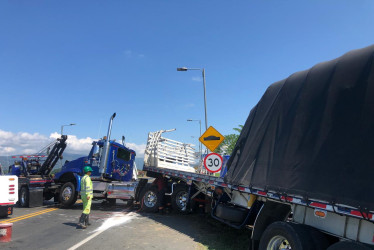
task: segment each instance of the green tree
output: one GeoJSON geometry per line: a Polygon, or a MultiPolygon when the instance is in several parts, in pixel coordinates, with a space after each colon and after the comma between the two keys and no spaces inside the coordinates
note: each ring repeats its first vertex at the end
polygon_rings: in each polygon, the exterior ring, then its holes
{"type": "Polygon", "coordinates": [[[243,126],[244,125],[239,125],[239,127],[238,128],[234,128],[232,129],[240,134],[237,134],[237,133],[225,135],[225,139],[215,151],[215,152],[220,154],[231,155],[231,154],[234,149],[236,143],[242,130],[243,126]]]}

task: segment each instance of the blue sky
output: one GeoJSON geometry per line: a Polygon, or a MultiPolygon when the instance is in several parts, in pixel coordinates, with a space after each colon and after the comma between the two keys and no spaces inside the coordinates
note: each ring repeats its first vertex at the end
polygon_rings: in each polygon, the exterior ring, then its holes
{"type": "MultiPolygon", "coordinates": [[[[306,1],[277,0],[257,1],[148,1],[0,1],[0,132],[17,135],[21,133],[48,135],[60,131],[60,125],[75,122],[77,126],[64,128],[66,132],[79,138],[95,138],[106,134],[109,117],[113,112],[117,112],[112,135],[119,139],[123,133],[127,141],[137,145],[146,144],[147,132],[163,129],[177,128],[176,132],[169,134],[171,138],[196,144],[199,133],[198,123],[187,123],[187,119],[201,119],[204,127],[204,113],[202,80],[200,71],[177,72],[175,68],[183,66],[206,69],[208,123],[224,134],[233,133],[232,128],[244,123],[252,107],[258,102],[268,85],[298,71],[306,69],[319,62],[335,58],[350,50],[367,46],[373,43],[374,4],[372,0],[346,1],[342,0],[306,1]]],[[[7,147],[7,142],[0,134],[0,147],[7,147]]]]}

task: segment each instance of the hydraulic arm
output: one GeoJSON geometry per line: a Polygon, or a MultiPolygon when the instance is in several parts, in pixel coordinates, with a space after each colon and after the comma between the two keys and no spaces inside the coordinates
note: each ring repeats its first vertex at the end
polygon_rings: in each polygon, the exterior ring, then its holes
{"type": "Polygon", "coordinates": [[[45,176],[49,175],[52,170],[56,164],[58,160],[58,159],[62,159],[62,155],[67,145],[66,143],[67,137],[67,135],[62,135],[60,139],[59,137],[54,145],[47,158],[44,162],[42,166],[40,168],[40,175],[45,176]]]}

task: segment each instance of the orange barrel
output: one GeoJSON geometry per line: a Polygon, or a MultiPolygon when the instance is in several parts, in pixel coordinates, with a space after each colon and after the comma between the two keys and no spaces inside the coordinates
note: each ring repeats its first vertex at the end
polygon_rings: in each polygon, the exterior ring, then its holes
{"type": "Polygon", "coordinates": [[[0,242],[7,242],[11,241],[12,231],[12,229],[13,223],[9,223],[5,224],[0,224],[0,242]]]}

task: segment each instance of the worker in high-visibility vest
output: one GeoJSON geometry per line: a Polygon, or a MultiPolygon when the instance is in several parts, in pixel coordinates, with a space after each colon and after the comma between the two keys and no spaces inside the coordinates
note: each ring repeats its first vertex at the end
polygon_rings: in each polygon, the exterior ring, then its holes
{"type": "Polygon", "coordinates": [[[89,225],[90,225],[89,221],[89,217],[93,195],[93,189],[92,182],[90,176],[92,172],[92,168],[90,166],[86,166],[85,165],[84,170],[85,175],[84,176],[81,180],[81,198],[83,202],[83,212],[80,218],[78,226],[84,229],[89,225]]]}

